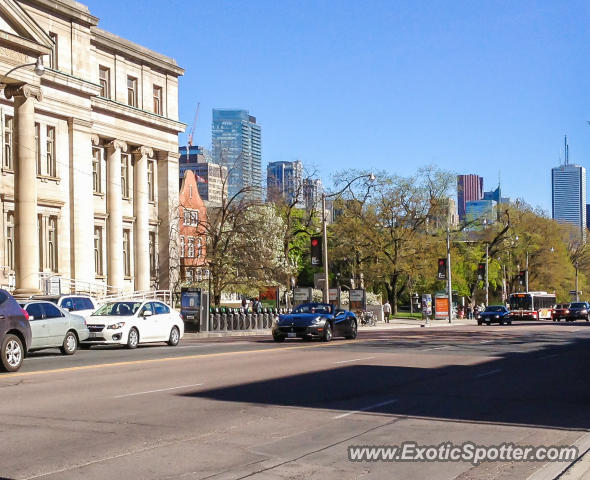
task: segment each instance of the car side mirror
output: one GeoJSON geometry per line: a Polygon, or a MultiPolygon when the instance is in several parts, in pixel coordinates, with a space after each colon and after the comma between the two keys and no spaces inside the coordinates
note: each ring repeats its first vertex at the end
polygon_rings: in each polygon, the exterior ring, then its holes
{"type": "Polygon", "coordinates": [[[153,315],[153,312],[150,310],[145,310],[143,313],[143,317],[146,318],[144,317],[149,317],[153,315]]]}
{"type": "Polygon", "coordinates": [[[70,312],[72,309],[69,307],[63,307],[64,310],[70,312]]]}

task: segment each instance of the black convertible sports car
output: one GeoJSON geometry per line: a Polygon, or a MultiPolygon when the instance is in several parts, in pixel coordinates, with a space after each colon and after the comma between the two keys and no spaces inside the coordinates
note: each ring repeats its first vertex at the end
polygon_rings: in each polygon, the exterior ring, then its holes
{"type": "Polygon", "coordinates": [[[329,341],[335,336],[343,336],[348,339],[354,339],[357,335],[357,320],[355,314],[349,311],[336,309],[333,305],[321,303],[307,303],[298,306],[289,314],[280,315],[278,321],[273,327],[272,333],[275,341],[281,342],[288,338],[311,338],[316,337],[320,338],[324,341],[329,341]]]}

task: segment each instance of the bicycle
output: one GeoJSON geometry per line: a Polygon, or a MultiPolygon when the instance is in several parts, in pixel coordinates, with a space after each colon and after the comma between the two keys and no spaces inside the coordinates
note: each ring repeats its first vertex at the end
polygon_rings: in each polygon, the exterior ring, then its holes
{"type": "Polygon", "coordinates": [[[369,311],[361,311],[363,312],[359,312],[359,317],[361,325],[368,326],[376,326],[377,322],[376,323],[376,318],[373,312],[369,311]]]}

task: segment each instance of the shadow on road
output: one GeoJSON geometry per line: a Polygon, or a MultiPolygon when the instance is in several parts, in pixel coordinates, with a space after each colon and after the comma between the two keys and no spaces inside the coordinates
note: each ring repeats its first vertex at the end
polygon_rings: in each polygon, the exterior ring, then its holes
{"type": "Polygon", "coordinates": [[[236,386],[178,394],[183,396],[212,399],[221,401],[308,408],[317,408],[341,411],[359,410],[392,399],[397,402],[369,409],[375,413],[506,424],[522,424],[565,429],[590,429],[590,339],[577,339],[561,345],[541,346],[535,350],[522,353],[506,353],[499,358],[472,366],[453,365],[436,368],[427,368],[358,364],[342,366],[327,365],[322,370],[256,382],[246,382],[236,386]]]}

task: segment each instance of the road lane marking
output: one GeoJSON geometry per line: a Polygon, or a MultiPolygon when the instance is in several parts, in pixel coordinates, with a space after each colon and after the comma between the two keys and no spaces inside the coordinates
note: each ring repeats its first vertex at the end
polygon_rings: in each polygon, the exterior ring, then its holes
{"type": "Polygon", "coordinates": [[[376,357],[364,357],[366,358],[361,358],[346,360],[334,362],[336,364],[340,364],[353,362],[365,360],[373,359],[376,357]]]}
{"type": "Polygon", "coordinates": [[[495,374],[496,373],[498,373],[502,371],[502,369],[497,369],[493,370],[476,375],[474,378],[479,378],[495,374]]]}
{"type": "Polygon", "coordinates": [[[358,410],[352,411],[332,417],[332,419],[339,419],[344,418],[348,416],[363,412],[394,403],[398,401],[398,399],[394,399],[376,404],[362,408],[358,410]]]}
{"type": "Polygon", "coordinates": [[[495,340],[484,340],[480,341],[481,344],[490,343],[494,341],[495,340]]]}
{"type": "Polygon", "coordinates": [[[358,340],[350,340],[345,343],[324,343],[316,345],[306,345],[287,347],[268,348],[228,352],[208,353],[171,357],[124,361],[87,365],[72,367],[66,367],[55,369],[41,370],[29,372],[22,372],[6,373],[0,374],[0,381],[4,380],[8,380],[19,377],[44,375],[48,374],[92,370],[109,367],[115,367],[150,364],[161,362],[168,362],[198,359],[207,359],[212,357],[229,356],[284,351],[299,349],[306,349],[328,347],[336,347],[343,345],[366,342],[367,340],[360,339],[358,340]]]}
{"type": "Polygon", "coordinates": [[[418,350],[421,351],[425,351],[436,350],[440,349],[449,348],[448,344],[443,346],[435,347],[424,349],[418,350]]]}
{"type": "Polygon", "coordinates": [[[117,399],[121,398],[141,395],[161,392],[180,389],[198,386],[202,386],[202,383],[195,384],[191,384],[173,387],[166,388],[147,391],[138,392],[134,393],[120,395],[111,397],[117,399]]]}

